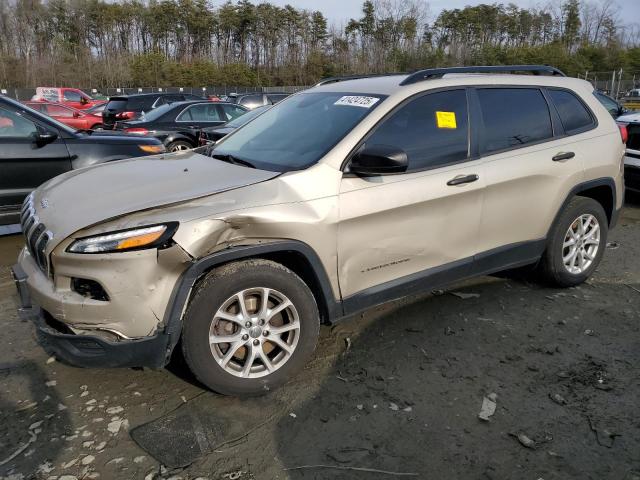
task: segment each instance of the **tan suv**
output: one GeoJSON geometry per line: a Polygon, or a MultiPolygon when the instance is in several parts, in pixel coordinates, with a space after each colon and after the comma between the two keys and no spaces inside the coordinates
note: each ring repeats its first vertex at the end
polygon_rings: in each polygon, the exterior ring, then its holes
{"type": "Polygon", "coordinates": [[[26,314],[34,318],[40,332],[60,359],[82,366],[165,366],[179,340],[190,368],[201,382],[220,393],[241,395],[258,394],[281,384],[304,365],[316,346],[320,322],[330,322],[381,303],[471,277],[536,263],[549,282],[564,287],[580,284],[592,274],[604,254],[607,234],[623,204],[623,143],[616,123],[595,97],[591,85],[545,66],[428,69],[413,74],[327,80],[307,91],[291,96],[219,142],[208,156],[191,151],[104,164],[58,176],[30,194],[21,212],[27,244],[13,270],[26,314]]]}

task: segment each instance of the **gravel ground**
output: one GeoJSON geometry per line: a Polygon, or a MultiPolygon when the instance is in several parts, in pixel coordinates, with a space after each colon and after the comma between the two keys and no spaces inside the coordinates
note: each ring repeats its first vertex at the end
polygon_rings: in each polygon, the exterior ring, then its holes
{"type": "Polygon", "coordinates": [[[201,389],[178,360],[167,370],[92,370],[69,367],[50,358],[35,341],[32,325],[18,321],[15,311],[16,298],[8,267],[16,257],[22,240],[16,236],[0,238],[0,320],[3,326],[3,348],[0,352],[0,478],[27,478],[69,480],[85,478],[122,479],[353,479],[412,478],[447,479],[607,479],[640,480],[640,326],[640,210],[637,203],[628,205],[599,269],[586,285],[567,290],[551,289],[520,279],[485,277],[442,291],[385,305],[331,327],[323,327],[317,354],[301,376],[265,398],[246,400],[221,397],[201,389]],[[487,420],[478,418],[482,408],[487,420]]]}

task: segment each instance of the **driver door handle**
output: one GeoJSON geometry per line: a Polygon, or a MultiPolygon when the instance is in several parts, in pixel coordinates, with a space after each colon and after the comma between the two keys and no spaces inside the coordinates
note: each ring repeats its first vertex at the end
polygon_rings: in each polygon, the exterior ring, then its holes
{"type": "Polygon", "coordinates": [[[460,175],[455,177],[447,182],[448,187],[449,186],[455,186],[474,182],[478,180],[480,177],[476,174],[472,174],[468,175],[460,175]]]}
{"type": "Polygon", "coordinates": [[[573,152],[562,152],[557,154],[551,159],[554,161],[562,161],[571,159],[575,157],[575,153],[573,152]]]}

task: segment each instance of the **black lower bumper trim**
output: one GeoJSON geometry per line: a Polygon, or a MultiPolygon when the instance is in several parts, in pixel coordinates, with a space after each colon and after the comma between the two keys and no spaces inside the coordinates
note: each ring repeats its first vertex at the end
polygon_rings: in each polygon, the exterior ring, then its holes
{"type": "Polygon", "coordinates": [[[44,347],[61,360],[72,365],[80,367],[99,367],[103,368],[126,367],[139,367],[162,368],[166,363],[168,337],[160,333],[153,336],[140,339],[123,340],[118,342],[112,342],[93,335],[78,335],[70,333],[61,333],[47,324],[47,313],[41,309],[34,308],[33,319],[44,347]]]}
{"type": "Polygon", "coordinates": [[[20,298],[19,316],[25,320],[32,320],[37,328],[39,335],[45,349],[64,362],[81,367],[139,367],[162,368],[167,364],[167,349],[169,342],[169,337],[162,333],[140,339],[124,339],[118,342],[112,342],[94,335],[77,335],[67,328],[62,328],[62,324],[54,319],[45,311],[32,303],[26,283],[27,275],[19,265],[13,265],[12,272],[20,298]]]}

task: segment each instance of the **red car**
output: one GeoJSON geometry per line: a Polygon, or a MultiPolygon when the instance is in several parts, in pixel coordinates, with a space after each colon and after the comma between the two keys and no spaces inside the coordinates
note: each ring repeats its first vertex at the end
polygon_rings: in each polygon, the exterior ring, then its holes
{"type": "Polygon", "coordinates": [[[36,87],[36,94],[32,97],[31,101],[47,102],[63,104],[70,107],[80,110],[86,109],[105,102],[104,100],[98,100],[94,99],[81,90],[74,88],[46,87],[36,87]]]}
{"type": "Polygon", "coordinates": [[[36,101],[24,102],[28,106],[53,118],[73,128],[81,130],[94,130],[102,127],[102,118],[101,114],[96,114],[86,111],[79,110],[63,105],[57,103],[53,103],[36,101]]]}

